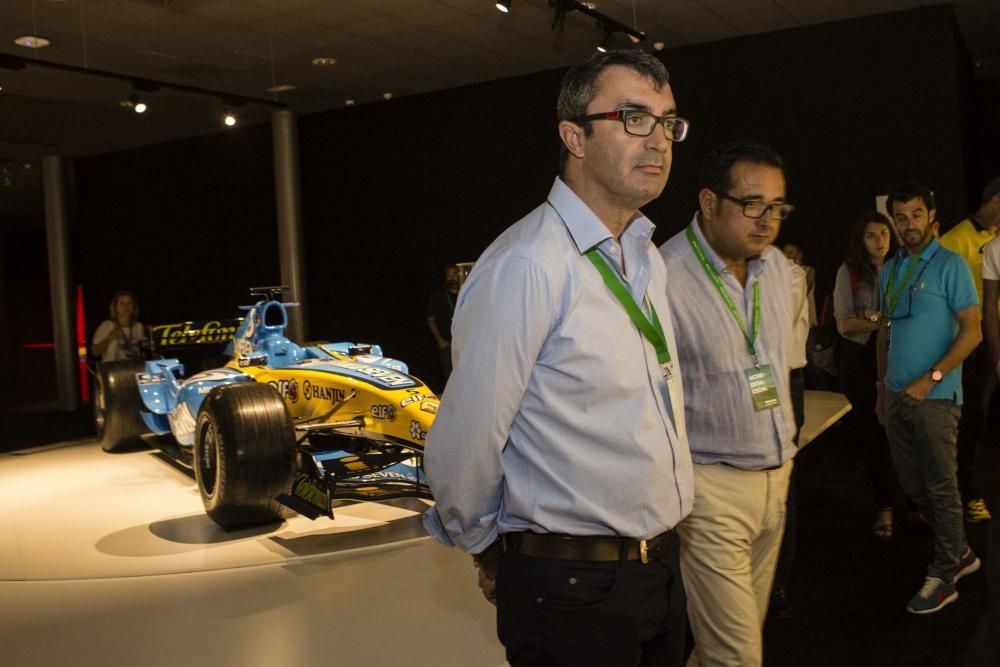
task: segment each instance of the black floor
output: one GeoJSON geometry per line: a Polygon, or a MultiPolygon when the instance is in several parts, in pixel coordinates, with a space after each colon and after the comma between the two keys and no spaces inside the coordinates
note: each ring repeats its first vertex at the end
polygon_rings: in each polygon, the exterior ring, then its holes
{"type": "MultiPolygon", "coordinates": [[[[961,665],[971,638],[987,608],[986,561],[990,524],[966,525],[969,543],[985,563],[982,570],[959,581],[959,600],[934,615],[916,616],[904,612],[906,603],[923,583],[932,552],[932,537],[929,529],[909,527],[902,497],[897,498],[895,538],[885,543],[873,539],[869,529],[875,518],[875,509],[864,466],[864,453],[848,436],[847,429],[837,426],[803,449],[797,460],[799,523],[799,542],[790,588],[796,614],[788,620],[769,619],[765,629],[765,664],[771,667],[799,665],[822,666],[884,665],[943,667],[961,665]]],[[[992,452],[979,448],[981,479],[991,508],[998,509],[996,462],[988,460],[992,452]]]]}
{"type": "MultiPolygon", "coordinates": [[[[931,534],[925,529],[909,528],[902,509],[897,510],[896,536],[890,543],[877,542],[868,531],[874,520],[874,507],[864,468],[864,454],[842,427],[836,426],[800,452],[797,464],[799,515],[799,543],[790,587],[796,614],[788,620],[769,619],[765,631],[765,664],[769,667],[800,666],[867,666],[946,667],[960,665],[976,626],[988,608],[985,569],[960,581],[958,601],[929,617],[906,614],[904,605],[923,583],[925,568],[931,557],[931,534]]],[[[93,433],[88,409],[74,413],[34,412],[0,416],[0,452],[86,437],[93,433]]],[[[1000,465],[1000,448],[980,449],[981,479],[992,509],[1000,510],[997,494],[1000,465]]],[[[969,542],[986,564],[989,524],[967,527],[969,542]]],[[[896,507],[904,508],[901,496],[896,507]]]]}

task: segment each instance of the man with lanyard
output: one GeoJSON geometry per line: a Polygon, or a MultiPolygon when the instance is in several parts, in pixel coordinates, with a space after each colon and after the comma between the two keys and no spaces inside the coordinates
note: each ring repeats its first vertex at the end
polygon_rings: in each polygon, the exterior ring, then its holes
{"type": "MultiPolygon", "coordinates": [[[[962,379],[964,404],[958,428],[957,455],[957,475],[959,490],[963,503],[965,519],[971,523],[989,522],[991,516],[982,493],[975,480],[975,459],[976,447],[985,430],[989,405],[996,386],[992,364],[988,363],[988,350],[985,345],[976,348],[963,364],[962,379]]],[[[963,258],[970,267],[980,303],[985,308],[983,300],[983,255],[987,244],[995,238],[1000,227],[1000,176],[989,182],[984,189],[979,209],[942,236],[939,243],[963,258]]]]}
{"type": "Polygon", "coordinates": [[[756,666],[762,664],[762,632],[785,521],[785,505],[791,472],[796,428],[789,390],[789,373],[794,347],[793,321],[805,302],[794,298],[791,265],[778,249],[770,247],[793,207],[787,203],[782,159],[773,149],[751,141],[738,141],[712,150],[703,160],[699,175],[699,209],[690,225],[660,248],[668,271],[667,293],[678,341],[677,356],[684,360],[685,414],[694,466],[695,498],[693,510],[678,528],[682,543],[681,562],[689,603],[689,617],[696,644],[691,664],[756,666]]]}
{"type": "Polygon", "coordinates": [[[425,514],[424,524],[435,539],[473,554],[480,568],[480,587],[496,604],[498,633],[511,665],[680,665],[684,659],[685,603],[673,528],[690,510],[693,496],[690,457],[685,436],[680,368],[665,291],[666,271],[650,239],[655,227],[637,209],[659,196],[669,176],[673,144],[686,138],[688,123],[679,117],[663,63],[650,54],[637,50],[600,52],[565,73],[557,105],[563,164],[546,202],[504,232],[477,260],[459,296],[453,324],[453,371],[426,445],[425,468],[437,504],[425,514]]]}
{"type": "Polygon", "coordinates": [[[961,364],[981,340],[979,305],[970,269],[960,256],[942,247],[933,234],[936,211],[932,192],[924,186],[904,185],[889,195],[887,205],[903,242],[902,252],[884,265],[880,275],[884,319],[878,333],[878,393],[877,413],[884,423],[896,472],[904,492],[914,501],[934,531],[934,556],[924,584],[906,606],[914,614],[932,614],[957,599],[956,580],[979,569],[980,561],[967,545],[956,478],[956,436],[962,401],[961,364]]]}

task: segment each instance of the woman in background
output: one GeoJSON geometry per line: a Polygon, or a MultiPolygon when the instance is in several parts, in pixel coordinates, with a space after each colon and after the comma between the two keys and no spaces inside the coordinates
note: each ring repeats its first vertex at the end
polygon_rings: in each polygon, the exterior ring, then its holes
{"type": "Polygon", "coordinates": [[[846,258],[837,273],[833,297],[835,318],[840,336],[837,358],[838,373],[841,389],[852,405],[851,416],[866,451],[866,462],[878,510],[872,533],[878,539],[887,540],[893,537],[893,514],[890,479],[890,458],[885,433],[875,414],[877,369],[876,352],[876,333],[881,323],[879,272],[888,254],[895,246],[889,220],[883,214],[867,210],[857,219],[850,233],[846,258]]]}
{"type": "Polygon", "coordinates": [[[133,294],[126,290],[119,290],[113,295],[110,305],[110,319],[103,321],[96,330],[92,342],[93,350],[102,362],[141,358],[139,344],[145,336],[144,326],[136,320],[138,312],[138,304],[133,294]]]}

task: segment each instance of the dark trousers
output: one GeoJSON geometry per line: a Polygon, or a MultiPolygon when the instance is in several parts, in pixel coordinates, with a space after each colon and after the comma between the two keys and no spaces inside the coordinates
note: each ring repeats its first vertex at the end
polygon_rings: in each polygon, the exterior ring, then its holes
{"type": "Polygon", "coordinates": [[[500,558],[496,592],[498,637],[505,647],[507,660],[512,667],[633,667],[639,665],[681,667],[684,663],[686,620],[686,600],[678,562],[678,543],[675,537],[663,554],[643,565],[639,560],[602,562],[558,560],[531,557],[505,551],[500,558]]]}
{"type": "Polygon", "coordinates": [[[986,428],[988,408],[997,383],[995,372],[990,361],[988,347],[981,343],[963,363],[962,377],[963,395],[962,413],[958,428],[957,455],[958,468],[957,475],[959,490],[964,501],[984,497],[975,480],[975,457],[976,447],[986,428]]]}
{"type": "Polygon", "coordinates": [[[842,392],[846,395],[852,407],[847,416],[848,423],[852,425],[865,450],[867,471],[873,488],[875,504],[879,509],[892,508],[891,479],[891,460],[884,427],[880,424],[875,413],[877,394],[875,385],[877,369],[876,352],[876,334],[872,333],[866,346],[844,339],[839,340],[838,357],[838,375],[842,392]]]}

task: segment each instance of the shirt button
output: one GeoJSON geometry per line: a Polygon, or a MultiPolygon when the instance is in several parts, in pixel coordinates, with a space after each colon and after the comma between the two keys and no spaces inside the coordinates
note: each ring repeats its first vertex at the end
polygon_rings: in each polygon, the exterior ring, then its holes
{"type": "Polygon", "coordinates": [[[610,253],[617,253],[618,249],[616,245],[610,245],[608,250],[609,250],[610,253]]]}

